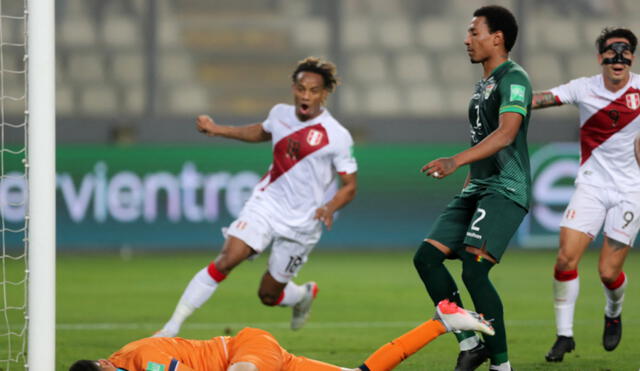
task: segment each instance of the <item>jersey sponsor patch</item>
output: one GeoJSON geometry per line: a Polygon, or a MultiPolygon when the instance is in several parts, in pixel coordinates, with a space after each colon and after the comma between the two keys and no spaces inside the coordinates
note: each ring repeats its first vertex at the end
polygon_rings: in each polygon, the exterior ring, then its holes
{"type": "Polygon", "coordinates": [[[525,97],[525,93],[526,89],[523,85],[515,84],[511,84],[510,87],[510,101],[519,101],[524,103],[525,97]]]}
{"type": "Polygon", "coordinates": [[[147,364],[145,371],[164,371],[165,369],[165,365],[149,361],[147,364]]]}
{"type": "Polygon", "coordinates": [[[466,232],[466,236],[472,238],[481,240],[482,238],[482,236],[474,232],[468,232],[470,231],[466,232]]]}

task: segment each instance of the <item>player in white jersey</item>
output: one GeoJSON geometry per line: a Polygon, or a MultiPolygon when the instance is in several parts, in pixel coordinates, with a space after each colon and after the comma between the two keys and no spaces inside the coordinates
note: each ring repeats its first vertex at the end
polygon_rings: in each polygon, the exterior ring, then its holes
{"type": "Polygon", "coordinates": [[[599,272],[606,298],[603,343],[605,350],[612,351],[619,343],[622,333],[621,314],[627,280],[623,267],[627,255],[640,229],[640,147],[635,143],[640,133],[640,75],[630,73],[638,38],[629,30],[620,28],[605,28],[596,42],[598,63],[602,65],[602,72],[596,76],[580,78],[544,92],[534,94],[533,109],[566,104],[575,104],[579,107],[581,156],[579,171],[576,180],[576,189],[562,219],[560,231],[560,244],[554,272],[554,303],[557,331],[557,339],[545,359],[550,362],[561,362],[564,354],[576,348],[573,336],[573,316],[579,289],[579,282],[577,268],[581,256],[604,224],[604,242],[600,253],[599,272]]]}
{"type": "Polygon", "coordinates": [[[335,120],[323,105],[337,84],[335,65],[310,56],[299,63],[292,74],[294,105],[279,104],[274,106],[265,122],[242,126],[223,126],[216,123],[207,115],[197,117],[197,130],[209,136],[220,136],[248,142],[272,141],[273,162],[262,180],[258,183],[237,219],[224,232],[226,240],[222,250],[215,260],[198,272],[187,286],[171,318],[155,336],[176,336],[184,320],[209,299],[218,286],[237,265],[251,257],[261,253],[268,247],[272,247],[267,270],[262,277],[258,293],[263,304],[270,306],[288,306],[293,308],[292,329],[300,329],[305,322],[318,289],[314,281],[298,286],[292,280],[305,262],[310,252],[320,238],[323,223],[329,230],[333,223],[333,214],[355,197],[357,164],[352,154],[353,141],[348,131],[335,120]],[[338,174],[342,184],[327,203],[326,195],[338,174]]]}

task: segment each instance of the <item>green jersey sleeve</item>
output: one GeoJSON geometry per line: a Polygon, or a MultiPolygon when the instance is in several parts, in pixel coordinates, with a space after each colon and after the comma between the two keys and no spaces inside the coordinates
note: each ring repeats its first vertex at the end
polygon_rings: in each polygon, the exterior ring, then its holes
{"type": "Polygon", "coordinates": [[[528,77],[523,73],[519,71],[511,71],[501,79],[498,88],[501,100],[500,103],[499,114],[507,112],[513,112],[521,114],[523,117],[527,115],[532,99],[532,89],[528,77]]]}

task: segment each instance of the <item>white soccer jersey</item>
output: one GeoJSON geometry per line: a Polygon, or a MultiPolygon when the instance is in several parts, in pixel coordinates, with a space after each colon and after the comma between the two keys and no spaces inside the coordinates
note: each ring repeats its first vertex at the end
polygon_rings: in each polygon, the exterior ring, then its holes
{"type": "Polygon", "coordinates": [[[351,135],[338,121],[334,119],[325,107],[318,117],[302,122],[296,117],[294,105],[278,104],[272,108],[267,119],[262,123],[264,130],[272,134],[273,161],[265,175],[256,186],[250,199],[245,207],[262,214],[269,219],[273,227],[281,235],[296,239],[303,235],[317,230],[320,226],[319,221],[314,219],[316,209],[322,206],[327,192],[334,181],[337,173],[351,174],[357,171],[356,161],[352,154],[353,141],[351,135]]]}
{"type": "Polygon", "coordinates": [[[579,172],[575,182],[599,187],[614,188],[623,192],[637,192],[640,188],[640,167],[634,153],[634,140],[640,133],[640,75],[632,73],[630,79],[625,87],[614,93],[605,88],[602,74],[576,79],[550,90],[561,104],[575,104],[579,107],[581,156],[579,172]]]}

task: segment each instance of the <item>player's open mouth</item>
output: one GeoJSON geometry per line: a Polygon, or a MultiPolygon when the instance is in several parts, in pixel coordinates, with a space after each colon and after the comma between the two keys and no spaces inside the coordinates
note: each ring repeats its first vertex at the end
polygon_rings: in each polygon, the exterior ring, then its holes
{"type": "Polygon", "coordinates": [[[310,105],[302,103],[304,104],[300,104],[299,109],[300,113],[305,115],[309,114],[309,106],[310,105]]]}
{"type": "Polygon", "coordinates": [[[624,71],[624,67],[622,66],[614,66],[612,67],[613,71],[618,73],[624,71]]]}

